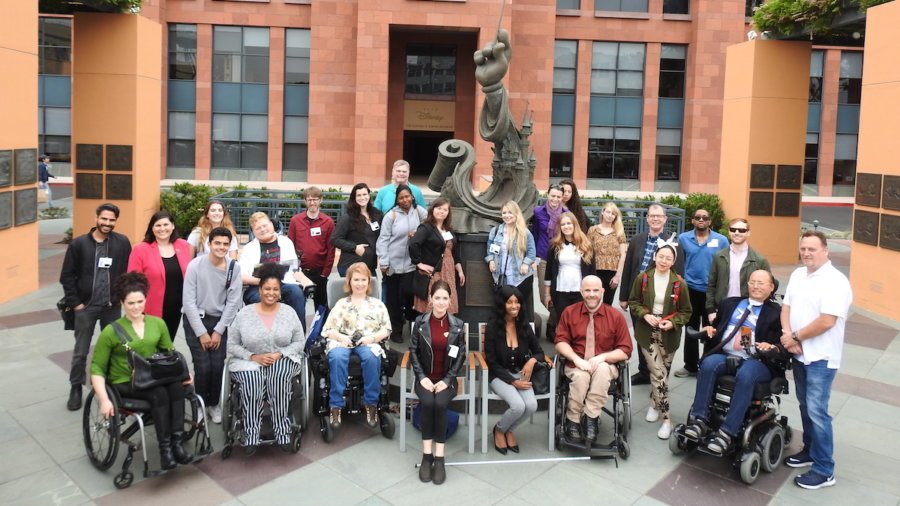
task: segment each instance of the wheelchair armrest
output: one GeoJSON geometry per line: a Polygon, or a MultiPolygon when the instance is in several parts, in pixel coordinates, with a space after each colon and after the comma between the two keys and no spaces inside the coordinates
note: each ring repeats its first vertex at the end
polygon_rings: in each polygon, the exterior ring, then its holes
{"type": "Polygon", "coordinates": [[[409,351],[404,352],[404,353],[400,363],[400,367],[404,369],[406,369],[408,366],[409,359],[410,353],[409,351]]]}
{"type": "MultiPolygon", "coordinates": [[[[474,370],[479,363],[484,364],[483,358],[479,356],[477,361],[475,356],[475,352],[469,354],[468,359],[469,370],[474,370]]],[[[482,367],[486,368],[486,365],[482,365],[482,367]]]]}
{"type": "Polygon", "coordinates": [[[555,364],[555,361],[545,355],[544,358],[545,362],[548,364],[551,369],[554,368],[555,364]]]}

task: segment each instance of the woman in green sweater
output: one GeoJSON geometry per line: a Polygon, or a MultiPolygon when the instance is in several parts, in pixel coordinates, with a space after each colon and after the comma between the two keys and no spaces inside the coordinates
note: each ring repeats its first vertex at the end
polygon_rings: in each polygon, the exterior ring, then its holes
{"type": "MultiPolygon", "coordinates": [[[[107,418],[113,415],[113,405],[107,394],[106,387],[107,382],[123,397],[149,400],[160,450],[161,469],[173,469],[178,463],[186,464],[193,459],[185,450],[182,443],[184,422],[185,389],[180,381],[144,390],[135,390],[130,383],[132,370],[128,362],[127,351],[116,335],[113,325],[109,325],[102,330],[95,347],[91,367],[91,379],[93,390],[99,402],[101,414],[107,418]]],[[[148,285],[146,275],[139,273],[131,272],[119,276],[113,284],[113,294],[120,302],[126,315],[116,321],[130,337],[129,347],[145,358],[157,352],[174,350],[172,341],[164,321],[158,317],[144,315],[148,285]]]]}

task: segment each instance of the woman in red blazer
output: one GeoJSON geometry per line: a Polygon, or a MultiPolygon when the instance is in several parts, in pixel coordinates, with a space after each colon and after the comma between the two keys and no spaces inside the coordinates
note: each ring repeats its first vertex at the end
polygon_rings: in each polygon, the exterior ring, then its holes
{"type": "Polygon", "coordinates": [[[177,236],[172,216],[165,210],[155,213],[150,219],[143,242],[134,246],[129,257],[128,270],[145,274],[149,282],[149,291],[146,298],[145,314],[160,317],[165,321],[170,336],[174,340],[181,317],[183,279],[188,264],[191,259],[191,245],[177,236]]]}

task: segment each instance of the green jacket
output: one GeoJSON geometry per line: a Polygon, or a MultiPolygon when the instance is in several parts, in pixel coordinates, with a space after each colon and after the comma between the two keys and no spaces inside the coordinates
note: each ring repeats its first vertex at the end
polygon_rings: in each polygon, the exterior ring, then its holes
{"type": "MultiPolygon", "coordinates": [[[[95,346],[90,370],[92,376],[102,376],[111,384],[127,383],[131,380],[132,370],[128,362],[126,349],[120,342],[112,325],[107,325],[102,331],[95,346]]],[[[127,317],[121,317],[117,321],[131,338],[129,345],[131,349],[146,358],[159,351],[175,349],[164,321],[156,317],[145,315],[144,324],[144,336],[142,340],[138,338],[130,321],[127,317]]]]}
{"type": "MultiPolygon", "coordinates": [[[[667,289],[668,296],[663,304],[663,315],[667,316],[675,312],[669,319],[674,325],[673,329],[662,333],[664,347],[669,354],[678,349],[681,340],[682,326],[687,324],[691,317],[692,309],[687,283],[671,269],[669,275],[669,285],[667,289]],[[677,308],[673,291],[676,280],[680,283],[677,308]]],[[[629,302],[629,309],[636,320],[635,327],[635,339],[642,348],[649,349],[652,329],[648,323],[644,320],[644,316],[652,313],[653,302],[655,297],[655,269],[649,269],[646,273],[647,277],[646,285],[642,291],[644,273],[639,274],[634,281],[631,288],[629,302]]]]}
{"type": "MultiPolygon", "coordinates": [[[[706,314],[715,312],[720,302],[727,297],[729,285],[730,269],[730,248],[723,248],[714,255],[708,280],[706,299],[706,314]]],[[[752,272],[762,269],[770,272],[770,265],[764,257],[748,246],[748,252],[740,270],[740,297],[745,298],[750,297],[747,283],[752,272]]]]}

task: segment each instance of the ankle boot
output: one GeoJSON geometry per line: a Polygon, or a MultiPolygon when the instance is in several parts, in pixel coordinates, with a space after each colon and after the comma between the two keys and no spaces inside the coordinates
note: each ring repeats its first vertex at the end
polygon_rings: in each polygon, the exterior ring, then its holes
{"type": "Polygon", "coordinates": [[[434,484],[438,485],[442,484],[446,480],[445,461],[444,457],[435,457],[434,460],[433,474],[432,479],[434,484]]]}
{"type": "Polygon", "coordinates": [[[172,448],[171,441],[165,441],[159,443],[160,461],[160,465],[161,469],[165,470],[169,470],[175,468],[177,464],[174,458],[172,448]]]}
{"type": "Polygon", "coordinates": [[[82,386],[79,384],[75,385],[71,385],[69,397],[67,403],[67,409],[71,411],[76,411],[81,409],[82,405],[82,386]]]}
{"type": "Polygon", "coordinates": [[[180,432],[174,432],[171,437],[171,446],[174,459],[180,464],[188,464],[193,460],[193,456],[187,453],[183,445],[183,432],[179,431],[180,432]]]}
{"type": "Polygon", "coordinates": [[[428,482],[432,480],[433,464],[434,459],[432,454],[423,454],[422,461],[420,465],[419,471],[419,475],[420,481],[424,482],[428,482]]]}

